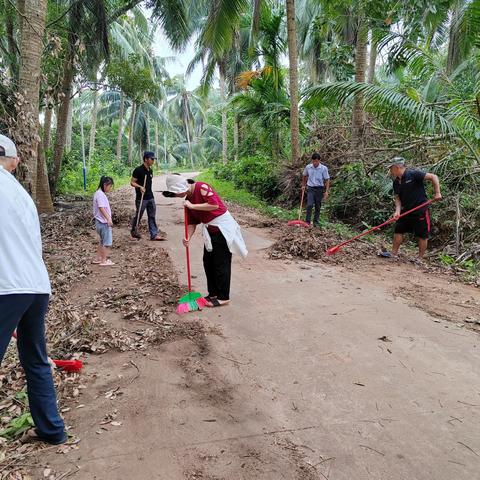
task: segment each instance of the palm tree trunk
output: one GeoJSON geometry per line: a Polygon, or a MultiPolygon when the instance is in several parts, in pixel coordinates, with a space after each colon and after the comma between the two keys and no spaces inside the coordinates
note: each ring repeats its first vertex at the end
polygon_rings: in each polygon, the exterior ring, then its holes
{"type": "Polygon", "coordinates": [[[155,151],[155,156],[158,160],[159,154],[159,138],[158,127],[158,123],[156,120],[154,123],[154,133],[155,151]]]}
{"type": "Polygon", "coordinates": [[[238,116],[234,115],[233,133],[234,153],[234,161],[237,162],[239,157],[239,123],[238,116]]]}
{"type": "Polygon", "coordinates": [[[227,115],[225,101],[226,103],[226,93],[225,70],[225,64],[223,60],[218,63],[219,73],[220,94],[222,105],[222,111],[221,115],[222,121],[222,157],[223,163],[227,163],[228,157],[228,148],[227,115]]]}
{"type": "Polygon", "coordinates": [[[52,213],[54,209],[53,208],[52,198],[50,192],[47,168],[45,158],[45,154],[42,142],[38,142],[37,180],[37,190],[36,188],[37,201],[39,213],[52,213]]]}
{"type": "Polygon", "coordinates": [[[373,32],[371,32],[371,37],[369,57],[368,75],[367,80],[368,83],[371,84],[375,83],[375,72],[378,46],[377,41],[376,42],[373,38],[373,32]]]}
{"type": "Polygon", "coordinates": [[[98,94],[97,83],[95,83],[93,93],[93,101],[91,121],[90,137],[89,146],[89,152],[88,161],[89,165],[91,165],[93,158],[95,148],[96,128],[98,108],[98,94]]]}
{"type": "Polygon", "coordinates": [[[66,130],[71,93],[74,73],[73,46],[70,46],[70,52],[66,60],[64,68],[64,75],[61,88],[62,98],[58,111],[56,135],[53,158],[54,168],[53,176],[51,179],[51,192],[53,196],[55,195],[61,171],[62,160],[66,141],[66,130]]]}
{"type": "Polygon", "coordinates": [[[120,101],[119,122],[117,142],[116,152],[117,160],[120,164],[122,160],[122,143],[123,137],[124,105],[125,101],[124,99],[124,95],[123,90],[120,95],[120,101]]]}
{"type": "Polygon", "coordinates": [[[70,99],[69,104],[67,121],[66,134],[65,151],[70,153],[72,144],[73,120],[73,101],[74,100],[70,99]]]}
{"type": "Polygon", "coordinates": [[[47,97],[44,120],[43,137],[43,150],[46,151],[50,148],[50,142],[51,128],[53,112],[53,108],[50,108],[49,101],[47,97]]]}
{"type": "MultiPolygon", "coordinates": [[[[362,15],[359,18],[359,29],[358,27],[355,55],[355,81],[361,83],[365,82],[367,50],[367,31],[364,25],[364,19],[362,15]]],[[[363,141],[365,122],[364,99],[363,94],[357,93],[355,96],[352,119],[352,148],[357,150],[361,148],[363,141]]]]}
{"type": "Polygon", "coordinates": [[[19,151],[19,155],[23,160],[23,168],[18,169],[19,180],[36,201],[39,125],[39,93],[41,70],[41,61],[43,49],[43,39],[47,6],[47,0],[25,0],[17,3],[20,13],[21,32],[20,51],[21,61],[19,71],[18,91],[25,99],[17,116],[17,122],[15,128],[15,138],[19,151]]]}
{"type": "Polygon", "coordinates": [[[300,156],[299,133],[299,121],[298,98],[298,63],[297,52],[296,29],[295,0],[286,0],[287,18],[289,64],[290,88],[290,95],[291,107],[290,111],[291,127],[291,155],[292,163],[296,162],[300,156]]]}
{"type": "Polygon", "coordinates": [[[146,141],[145,150],[150,150],[151,141],[150,134],[150,122],[149,115],[147,112],[145,115],[145,121],[146,137],[146,141]]]}
{"type": "Polygon", "coordinates": [[[132,166],[132,162],[133,158],[132,159],[133,147],[133,138],[134,128],[136,113],[136,104],[134,101],[132,104],[132,108],[130,126],[129,136],[128,143],[128,162],[129,166],[132,166]]]}
{"type": "Polygon", "coordinates": [[[453,3],[452,10],[452,15],[450,25],[448,47],[447,59],[446,64],[446,71],[447,75],[451,75],[453,71],[460,62],[460,52],[461,50],[459,44],[460,37],[459,20],[460,14],[461,16],[462,2],[457,2],[459,1],[453,3]]]}

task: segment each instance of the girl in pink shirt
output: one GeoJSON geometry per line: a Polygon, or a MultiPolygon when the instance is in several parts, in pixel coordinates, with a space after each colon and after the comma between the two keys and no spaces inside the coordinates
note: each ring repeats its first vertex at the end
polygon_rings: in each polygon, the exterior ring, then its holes
{"type": "Polygon", "coordinates": [[[93,197],[93,213],[95,221],[96,230],[100,238],[100,243],[97,250],[97,253],[92,263],[102,266],[111,266],[115,264],[107,258],[112,244],[112,229],[113,225],[110,205],[106,195],[111,189],[114,183],[111,177],[102,176],[100,180],[99,186],[93,197]]]}

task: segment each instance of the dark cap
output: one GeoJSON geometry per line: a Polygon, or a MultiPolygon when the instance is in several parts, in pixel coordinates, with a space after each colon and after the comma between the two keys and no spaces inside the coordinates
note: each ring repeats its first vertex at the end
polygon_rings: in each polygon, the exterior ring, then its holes
{"type": "Polygon", "coordinates": [[[143,155],[143,159],[151,159],[155,160],[156,159],[155,154],[154,152],[150,151],[144,151],[143,155]]]}

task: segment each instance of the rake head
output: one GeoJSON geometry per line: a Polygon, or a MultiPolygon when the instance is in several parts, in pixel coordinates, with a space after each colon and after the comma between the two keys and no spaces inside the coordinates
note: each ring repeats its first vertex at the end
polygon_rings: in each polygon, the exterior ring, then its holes
{"type": "Polygon", "coordinates": [[[342,247],[338,245],[333,247],[332,247],[326,250],[326,254],[327,256],[331,256],[337,253],[341,248],[342,247]]]}

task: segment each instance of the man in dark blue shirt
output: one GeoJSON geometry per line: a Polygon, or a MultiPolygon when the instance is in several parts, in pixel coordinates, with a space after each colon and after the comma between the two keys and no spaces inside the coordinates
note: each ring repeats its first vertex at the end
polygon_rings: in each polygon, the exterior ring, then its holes
{"type": "MultiPolygon", "coordinates": [[[[403,242],[405,233],[414,233],[418,239],[419,250],[418,257],[420,261],[422,261],[427,248],[430,231],[430,218],[428,205],[404,217],[397,218],[403,213],[425,203],[428,199],[425,189],[425,181],[431,182],[434,188],[434,200],[440,200],[441,198],[439,179],[436,175],[430,173],[426,173],[419,170],[407,168],[405,164],[405,160],[401,157],[395,157],[389,167],[390,175],[393,180],[393,188],[395,196],[395,211],[394,216],[397,220],[395,227],[392,252],[391,255],[396,256],[400,247],[403,242]]],[[[390,256],[388,253],[382,256],[390,256]]]]}

